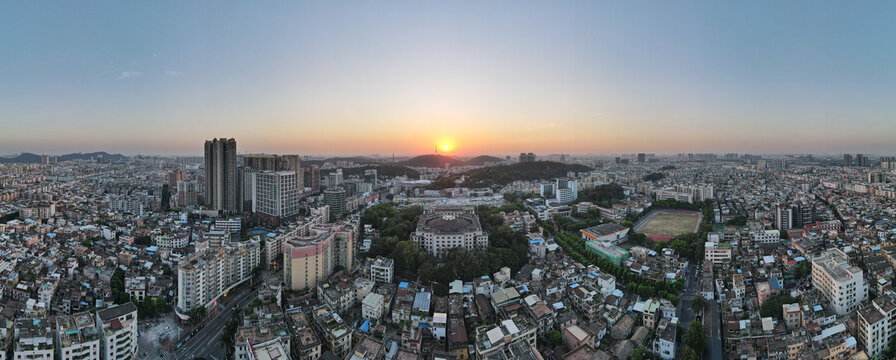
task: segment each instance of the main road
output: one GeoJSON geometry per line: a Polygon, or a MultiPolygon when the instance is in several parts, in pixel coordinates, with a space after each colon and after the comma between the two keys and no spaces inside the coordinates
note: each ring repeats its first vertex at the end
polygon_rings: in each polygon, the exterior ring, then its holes
{"type": "Polygon", "coordinates": [[[195,335],[190,338],[178,349],[174,351],[175,359],[182,360],[191,360],[198,357],[202,357],[208,360],[224,360],[226,352],[220,339],[226,324],[229,320],[234,307],[237,306],[238,311],[246,306],[254,299],[257,294],[252,287],[243,287],[241,292],[235,295],[229,295],[230,298],[225,300],[226,304],[222,304],[223,308],[215,314],[213,318],[205,323],[205,324],[195,335]]]}

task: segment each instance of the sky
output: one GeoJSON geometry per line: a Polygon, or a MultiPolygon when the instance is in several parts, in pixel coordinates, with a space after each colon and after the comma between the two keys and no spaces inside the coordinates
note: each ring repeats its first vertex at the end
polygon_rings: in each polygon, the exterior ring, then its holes
{"type": "Polygon", "coordinates": [[[513,1],[324,1],[306,2],[152,1],[4,2],[0,7],[0,155],[20,152],[57,153],[104,151],[131,154],[201,154],[204,140],[219,137],[236,137],[239,153],[360,154],[423,154],[448,144],[448,153],[459,155],[534,153],[606,154],[627,152],[896,153],[896,2],[778,1],[513,1]]]}

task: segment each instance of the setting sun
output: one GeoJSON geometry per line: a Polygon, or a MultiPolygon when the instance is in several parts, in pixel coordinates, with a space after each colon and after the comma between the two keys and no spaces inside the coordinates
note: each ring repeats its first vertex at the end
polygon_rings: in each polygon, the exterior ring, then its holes
{"type": "Polygon", "coordinates": [[[442,148],[444,151],[448,151],[450,148],[450,146],[446,144],[442,146],[442,148]]]}

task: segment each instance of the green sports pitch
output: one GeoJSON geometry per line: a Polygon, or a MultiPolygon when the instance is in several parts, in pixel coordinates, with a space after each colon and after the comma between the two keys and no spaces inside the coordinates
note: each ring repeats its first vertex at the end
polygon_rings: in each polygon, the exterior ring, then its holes
{"type": "Polygon", "coordinates": [[[656,241],[665,241],[682,234],[691,233],[696,232],[702,218],[702,214],[696,211],[682,210],[653,210],[652,212],[640,220],[633,229],[637,232],[643,234],[656,241]]]}

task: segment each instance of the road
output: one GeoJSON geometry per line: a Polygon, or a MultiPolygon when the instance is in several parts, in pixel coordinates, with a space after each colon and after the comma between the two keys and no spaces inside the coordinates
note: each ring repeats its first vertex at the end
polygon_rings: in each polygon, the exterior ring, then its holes
{"type": "MultiPolygon", "coordinates": [[[[689,264],[685,276],[685,285],[679,299],[679,304],[677,309],[680,323],[686,331],[691,321],[695,320],[696,314],[692,308],[691,302],[696,296],[702,287],[702,281],[712,281],[712,279],[707,280],[698,278],[699,270],[695,265],[689,264]]],[[[705,337],[707,346],[705,350],[704,359],[720,360],[724,358],[721,346],[720,331],[720,327],[719,306],[717,302],[707,299],[707,305],[704,311],[703,321],[705,329],[709,330],[709,334],[705,337]]]]}
{"type": "Polygon", "coordinates": [[[707,336],[707,346],[705,351],[704,358],[709,359],[723,359],[723,354],[720,335],[721,327],[721,320],[719,314],[719,303],[708,299],[706,311],[704,318],[704,326],[710,332],[707,336]]]}
{"type": "Polygon", "coordinates": [[[696,294],[697,284],[697,267],[693,264],[689,264],[686,270],[685,277],[685,285],[681,294],[679,297],[679,303],[677,310],[679,321],[682,326],[686,330],[691,321],[695,319],[695,314],[692,308],[691,303],[696,294]]]}
{"type": "Polygon", "coordinates": [[[175,358],[179,360],[191,360],[197,357],[203,357],[208,360],[220,360],[224,359],[226,352],[220,340],[221,335],[227,322],[231,317],[232,310],[235,305],[239,308],[244,308],[254,299],[257,294],[252,288],[246,288],[242,292],[236,295],[229,295],[232,297],[224,307],[224,309],[219,312],[200,329],[198,333],[193,336],[174,352],[175,358]]]}

